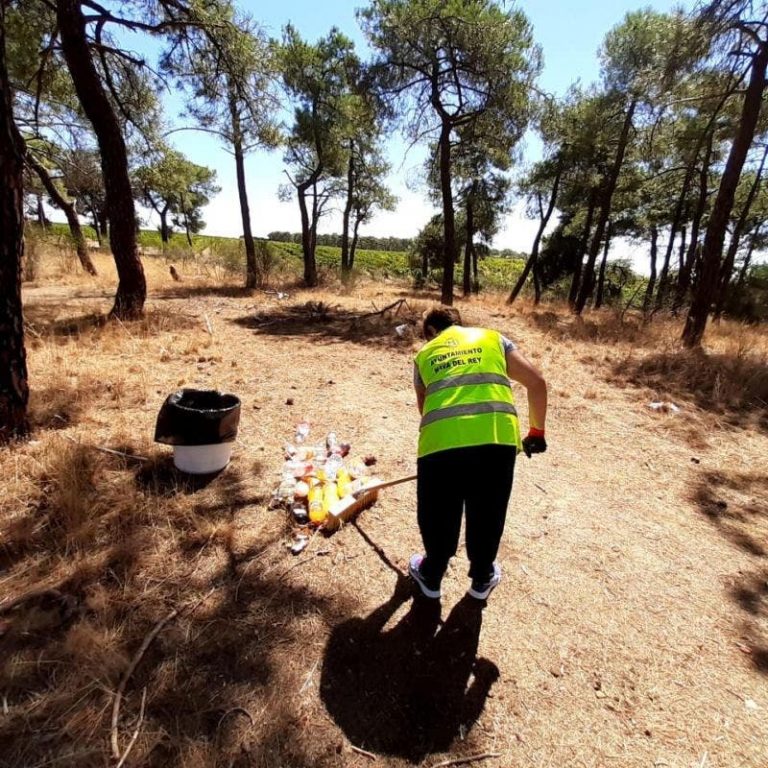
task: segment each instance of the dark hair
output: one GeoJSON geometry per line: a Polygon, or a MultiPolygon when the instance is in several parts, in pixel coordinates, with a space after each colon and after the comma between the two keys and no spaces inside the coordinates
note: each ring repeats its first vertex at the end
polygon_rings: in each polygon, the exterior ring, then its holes
{"type": "Polygon", "coordinates": [[[428,335],[427,331],[430,327],[438,333],[455,324],[461,324],[461,318],[458,310],[443,305],[434,307],[428,311],[423,320],[423,331],[425,336],[428,335]]]}

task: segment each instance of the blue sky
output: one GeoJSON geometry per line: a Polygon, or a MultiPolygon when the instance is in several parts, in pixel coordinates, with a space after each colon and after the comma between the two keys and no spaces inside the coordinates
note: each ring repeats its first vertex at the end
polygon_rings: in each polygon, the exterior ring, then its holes
{"type": "MultiPolygon", "coordinates": [[[[645,3],[628,0],[590,0],[579,2],[520,0],[516,5],[526,13],[533,25],[535,39],[543,48],[544,68],[538,83],[542,90],[561,96],[577,78],[585,84],[599,79],[598,50],[605,33],[622,19],[628,11],[647,6],[666,12],[681,4],[661,0],[645,3]]],[[[241,0],[238,4],[260,22],[269,34],[278,37],[284,24],[291,22],[306,39],[314,40],[326,34],[333,25],[353,39],[365,56],[365,41],[355,19],[358,3],[339,0],[284,0],[272,3],[241,0]]],[[[404,158],[404,144],[396,135],[388,139],[390,160],[394,169],[389,181],[400,202],[396,211],[379,215],[363,232],[374,235],[413,236],[434,212],[423,190],[406,187],[405,180],[418,177],[424,151],[416,149],[404,158]]],[[[281,152],[255,153],[247,158],[248,183],[254,232],[261,237],[274,230],[299,231],[300,225],[296,202],[280,202],[277,197],[278,186],[285,181],[281,152]]],[[[191,132],[173,134],[173,144],[194,161],[216,169],[222,191],[206,210],[207,233],[238,236],[241,232],[233,160],[209,135],[191,132]]],[[[524,218],[523,206],[517,206],[494,242],[495,247],[528,251],[537,224],[524,218]]],[[[523,144],[523,164],[535,160],[540,148],[534,136],[529,136],[523,144]]],[[[341,231],[338,216],[330,216],[321,225],[321,232],[341,231]]],[[[616,256],[632,255],[630,245],[618,244],[616,256]]],[[[169,101],[169,118],[173,119],[172,106],[179,105],[175,98],[169,101]]]]}

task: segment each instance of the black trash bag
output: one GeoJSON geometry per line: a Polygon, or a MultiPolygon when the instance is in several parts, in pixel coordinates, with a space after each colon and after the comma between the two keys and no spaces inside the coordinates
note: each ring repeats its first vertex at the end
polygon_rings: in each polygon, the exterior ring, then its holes
{"type": "Polygon", "coordinates": [[[212,445],[235,441],[240,418],[241,400],[233,394],[224,394],[214,390],[181,389],[168,396],[163,404],[157,418],[154,441],[170,445],[187,446],[212,445]]]}

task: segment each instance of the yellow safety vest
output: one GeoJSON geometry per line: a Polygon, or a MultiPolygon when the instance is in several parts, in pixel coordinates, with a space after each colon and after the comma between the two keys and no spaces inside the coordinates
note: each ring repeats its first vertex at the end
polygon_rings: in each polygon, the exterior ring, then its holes
{"type": "Polygon", "coordinates": [[[426,389],[426,394],[420,427],[418,457],[453,448],[490,444],[511,445],[521,449],[520,431],[510,381],[506,372],[506,362],[499,333],[487,329],[450,326],[422,347],[416,356],[415,362],[426,389]]]}

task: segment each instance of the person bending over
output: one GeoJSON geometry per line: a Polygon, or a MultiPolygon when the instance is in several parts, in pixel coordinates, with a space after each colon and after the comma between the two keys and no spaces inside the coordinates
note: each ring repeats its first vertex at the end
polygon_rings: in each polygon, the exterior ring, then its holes
{"type": "Polygon", "coordinates": [[[411,556],[408,571],[425,597],[439,599],[441,582],[451,557],[456,555],[463,513],[466,517],[466,544],[471,584],[467,594],[484,601],[501,580],[501,569],[496,560],[511,492],[516,457],[521,449],[530,457],[547,449],[544,435],[547,406],[547,386],[541,374],[517,349],[511,341],[495,330],[462,326],[457,310],[440,306],[429,311],[422,322],[426,342],[415,356],[414,385],[421,418],[418,443],[417,516],[425,553],[411,556]],[[530,429],[522,441],[510,378],[527,388],[530,429]]]}

